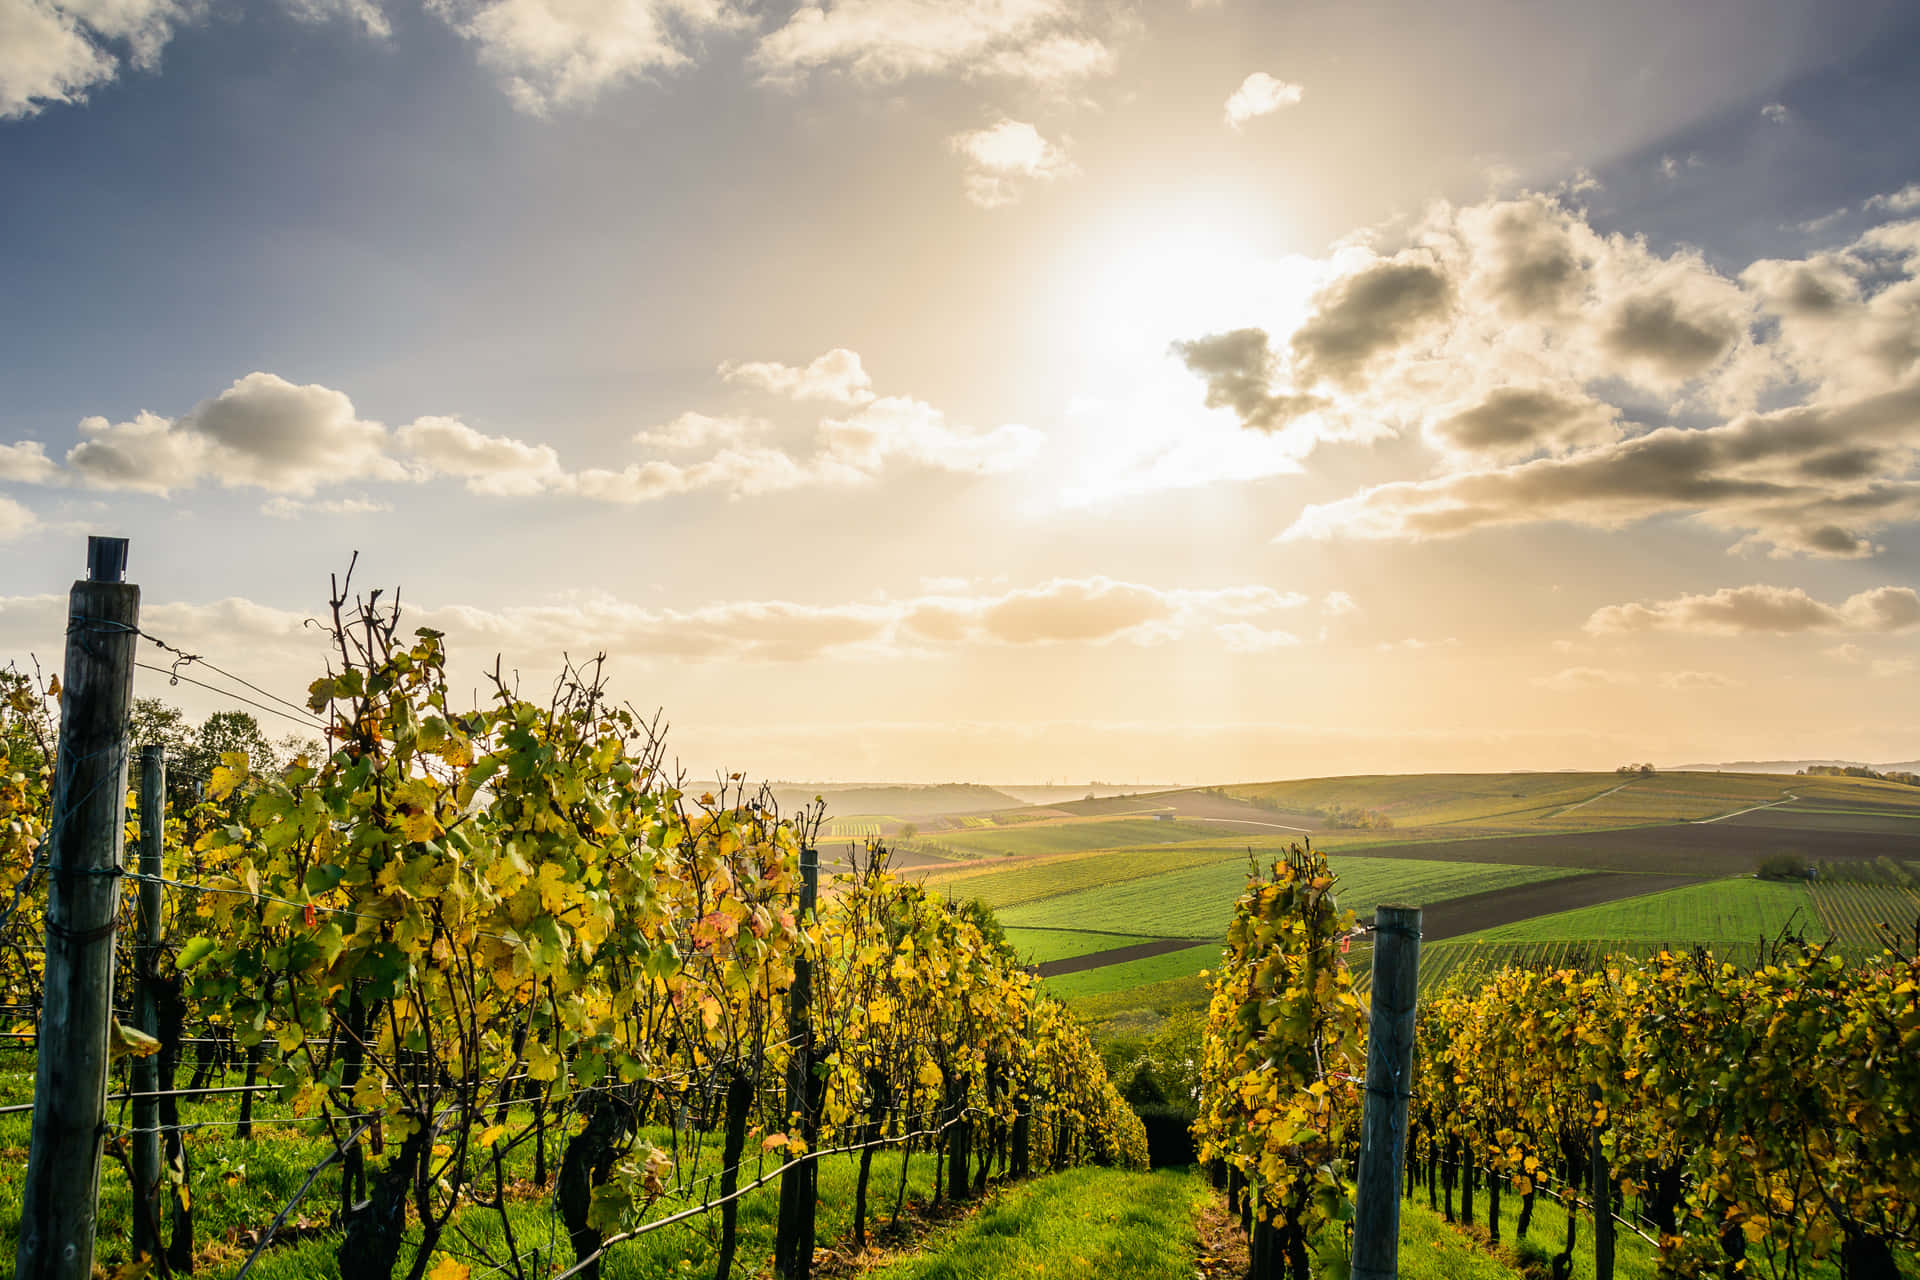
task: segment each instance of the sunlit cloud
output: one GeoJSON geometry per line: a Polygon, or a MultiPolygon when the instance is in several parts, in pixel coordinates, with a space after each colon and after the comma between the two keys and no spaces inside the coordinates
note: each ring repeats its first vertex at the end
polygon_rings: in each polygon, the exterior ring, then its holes
{"type": "Polygon", "coordinates": [[[424,416],[395,429],[362,417],[347,394],[325,386],[295,384],[268,372],[251,373],[177,419],[144,411],[122,423],[92,416],[79,423],[80,439],[57,464],[37,440],[0,446],[0,481],[138,492],[164,497],[204,484],[265,490],[288,500],[268,503],[267,513],[286,519],[304,513],[352,514],[354,506],[306,501],[323,488],[367,481],[414,484],[457,479],[469,493],[494,498],[575,497],[626,505],[703,492],[736,499],[814,488],[874,485],[891,466],[907,466],[963,475],[1003,474],[1031,464],[1045,439],[1040,431],[1014,422],[983,430],[951,422],[939,408],[908,396],[876,396],[857,353],[836,349],[800,368],[762,362],[723,364],[722,376],[794,404],[825,399],[835,411],[813,422],[810,447],[765,442],[774,429],[762,419],[683,413],[665,425],[635,433],[636,444],[676,454],[610,467],[571,469],[552,445],[479,430],[452,416],[424,416]]]}
{"type": "Polygon", "coordinates": [[[1072,0],[823,0],[798,6],[783,24],[764,35],[751,56],[766,80],[788,84],[817,71],[837,71],[859,81],[887,84],[918,76],[987,77],[1058,87],[1106,73],[1113,67],[1113,53],[1086,10],[1072,0]]]}
{"type": "Polygon", "coordinates": [[[1278,80],[1265,72],[1254,72],[1248,76],[1227,100],[1224,109],[1226,122],[1235,129],[1241,128],[1247,121],[1273,113],[1302,101],[1305,91],[1301,85],[1278,80]]]}
{"type": "Polygon", "coordinates": [[[1063,149],[1042,136],[1032,124],[1003,118],[992,126],[954,135],[948,144],[966,160],[965,190],[968,199],[979,207],[990,209],[1017,202],[1029,182],[1053,180],[1076,172],[1063,149]]]}
{"type": "Polygon", "coordinates": [[[1294,432],[1308,451],[1330,442],[1418,436],[1438,463],[1429,474],[1376,483],[1343,498],[1309,504],[1284,532],[1285,539],[1428,539],[1551,520],[1616,530],[1661,515],[1690,515],[1699,526],[1731,533],[1734,549],[1781,557],[1859,558],[1877,553],[1879,530],[1920,520],[1920,483],[1913,474],[1920,437],[1920,222],[1875,226],[1838,250],[1755,262],[1731,278],[1688,249],[1656,254],[1643,241],[1594,232],[1581,212],[1550,196],[1530,195],[1429,212],[1393,254],[1351,243],[1332,251],[1306,311],[1291,322],[1217,330],[1177,341],[1173,350],[1199,382],[1204,406],[1228,410],[1249,432],[1294,432]]]}
{"type": "Polygon", "coordinates": [[[539,116],[557,107],[580,106],[621,85],[691,64],[702,33],[742,29],[752,20],[746,9],[724,0],[600,0],[585,5],[562,0],[425,0],[428,9],[477,47],[481,63],[498,74],[507,93],[520,109],[539,116]]]}
{"type": "Polygon", "coordinates": [[[1723,589],[1708,595],[1685,595],[1669,600],[1613,605],[1596,610],[1584,627],[1595,635],[1661,631],[1724,635],[1758,632],[1781,634],[1815,631],[1845,631],[1869,633],[1897,633],[1920,626],[1920,594],[1911,588],[1886,586],[1858,593],[1835,605],[1817,600],[1802,589],[1756,585],[1723,589]]]}

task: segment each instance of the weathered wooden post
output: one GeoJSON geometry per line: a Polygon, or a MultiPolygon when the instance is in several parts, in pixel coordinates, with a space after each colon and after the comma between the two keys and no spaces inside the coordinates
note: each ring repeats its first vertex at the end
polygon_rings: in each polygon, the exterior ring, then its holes
{"type": "Polygon", "coordinates": [[[1361,1143],[1356,1181],[1352,1280],[1397,1280],[1401,1180],[1404,1161],[1414,1042],[1422,912],[1416,907],[1381,905],[1376,913],[1368,1060],[1361,1143]]]}
{"type": "MultiPolygon", "coordinates": [[[[157,881],[163,872],[162,856],[166,807],[164,746],[150,744],[140,747],[139,869],[143,877],[138,886],[138,948],[135,967],[137,978],[135,1015],[138,1030],[159,1038],[158,1008],[153,976],[161,941],[162,885],[157,881]]],[[[134,1186],[133,1242],[136,1255],[158,1256],[159,1246],[161,1148],[159,1125],[159,1064],[157,1057],[150,1055],[134,1059],[131,1068],[134,1125],[132,1163],[134,1186]]]]}
{"type": "MultiPolygon", "coordinates": [[[[1612,1213],[1613,1183],[1603,1143],[1604,1126],[1596,1125],[1592,1130],[1590,1140],[1590,1187],[1595,1218],[1595,1280],[1613,1280],[1615,1257],[1615,1233],[1612,1213]]],[[[1597,1114],[1602,1104],[1602,1096],[1598,1086],[1589,1084],[1589,1099],[1597,1114]]],[[[1568,1211],[1571,1216],[1576,1211],[1570,1206],[1568,1211]]]]}
{"type": "MultiPolygon", "coordinates": [[[[817,1165],[811,1149],[818,1129],[817,1105],[819,1092],[814,1076],[814,1040],[811,1022],[812,973],[810,960],[804,945],[795,961],[795,977],[790,993],[789,1036],[792,1047],[787,1080],[788,1111],[799,1116],[808,1152],[790,1161],[782,1175],[775,1262],[776,1272],[785,1280],[809,1280],[814,1245],[817,1192],[817,1165]]],[[[800,850],[801,883],[798,919],[805,928],[815,910],[818,884],[818,852],[810,846],[800,850]]]]}
{"type": "Polygon", "coordinates": [[[109,1054],[115,926],[124,840],[129,718],[138,627],[139,590],[125,581],[126,539],[89,538],[88,579],[74,583],[70,596],[51,827],[45,943],[45,997],[39,1030],[32,1127],[18,1238],[16,1280],[89,1280],[92,1270],[109,1054]]]}

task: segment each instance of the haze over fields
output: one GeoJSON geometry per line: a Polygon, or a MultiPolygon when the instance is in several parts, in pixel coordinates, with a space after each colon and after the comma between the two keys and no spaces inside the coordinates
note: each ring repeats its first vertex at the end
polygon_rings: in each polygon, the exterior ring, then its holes
{"type": "MultiPolygon", "coordinates": [[[[1244,780],[1430,770],[1608,770],[1625,761],[1911,760],[1919,753],[1920,489],[1920,14],[1892,0],[1436,6],[1096,0],[699,0],[0,1],[0,661],[55,653],[85,532],[129,535],[149,632],[295,702],[325,659],[309,618],[357,549],[361,586],[400,584],[418,622],[448,631],[461,684],[482,692],[496,652],[527,690],[544,688],[561,657],[609,653],[616,693],[664,713],[688,770],[844,782],[1244,780]]],[[[231,703],[147,670],[139,685],[201,715],[231,703]]]]}

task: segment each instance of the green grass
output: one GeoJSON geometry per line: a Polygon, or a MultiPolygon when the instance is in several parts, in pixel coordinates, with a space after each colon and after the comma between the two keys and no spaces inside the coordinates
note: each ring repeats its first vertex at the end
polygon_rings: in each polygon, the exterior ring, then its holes
{"type": "MultiPolygon", "coordinates": [[[[999,911],[1006,926],[1109,928],[1167,937],[1223,938],[1234,903],[1246,886],[1247,866],[1244,855],[1239,858],[1054,896],[999,911]]],[[[1557,878],[1572,873],[1564,869],[1510,865],[1340,856],[1332,859],[1341,904],[1365,915],[1381,901],[1407,901],[1417,905],[1485,891],[1557,878]]]]}
{"type": "MultiPolygon", "coordinates": [[[[263,1228],[292,1197],[331,1144],[302,1132],[306,1126],[269,1123],[286,1111],[265,1102],[256,1108],[256,1139],[242,1142],[231,1129],[209,1128],[189,1132],[187,1139],[195,1172],[191,1189],[202,1267],[195,1273],[220,1279],[236,1272],[248,1252],[230,1243],[232,1234],[263,1228]]],[[[712,1272],[716,1241],[698,1218],[617,1246],[602,1273],[610,1280],[649,1280],[712,1272]]],[[[30,1118],[18,1114],[0,1116],[0,1250],[10,1257],[16,1244],[30,1118]]],[[[336,1276],[337,1232],[311,1234],[269,1250],[249,1274],[267,1280],[336,1276]]],[[[132,1203],[123,1171],[111,1158],[102,1165],[96,1261],[109,1268],[128,1255],[132,1203]]],[[[779,1189],[776,1180],[742,1198],[739,1276],[769,1276],[779,1189]]],[[[824,1245],[849,1233],[858,1158],[846,1154],[821,1160],[817,1234],[824,1245]]],[[[563,1269],[574,1261],[565,1230],[552,1213],[551,1194],[514,1202],[509,1209],[519,1249],[540,1248],[563,1269]]],[[[887,1150],[874,1158],[869,1214],[890,1214],[901,1171],[901,1155],[887,1150]]],[[[290,1218],[323,1222],[340,1201],[338,1168],[324,1172],[290,1218]]],[[[489,1211],[462,1209],[454,1221],[500,1259],[508,1253],[498,1215],[489,1211]]],[[[7,1102],[32,1092],[31,1063],[24,1053],[12,1052],[0,1070],[0,1087],[7,1102]]],[[[226,1096],[183,1104],[183,1122],[203,1123],[236,1117],[238,1099],[226,1096]]],[[[909,1161],[908,1199],[924,1201],[931,1191],[935,1162],[922,1152],[909,1161]]],[[[700,1163],[691,1176],[703,1179],[718,1168],[718,1135],[702,1141],[700,1163]]],[[[529,1142],[508,1158],[509,1179],[530,1177],[533,1151],[529,1142]]],[[[567,1134],[549,1133],[549,1176],[557,1174],[567,1134]]],[[[698,1202],[671,1193],[654,1208],[656,1218],[698,1202]]],[[[742,1182],[779,1167],[770,1157],[762,1170],[751,1147],[742,1182]]],[[[398,1272],[404,1274],[418,1240],[416,1223],[398,1272]]],[[[450,1230],[441,1251],[460,1252],[459,1237],[450,1230]]],[[[671,1139],[663,1129],[646,1135],[663,1147],[671,1139]]],[[[369,1174],[381,1167],[382,1159],[369,1158],[369,1174]]],[[[476,1277],[487,1268],[472,1257],[476,1277]]]]}
{"type": "MultiPolygon", "coordinates": [[[[1401,1212],[1399,1274],[1403,1280],[1517,1280],[1520,1273],[1496,1258],[1447,1224],[1442,1216],[1427,1208],[1424,1203],[1402,1200],[1401,1212]]],[[[1626,1274],[1620,1271],[1618,1280],[1627,1280],[1626,1274]]]]}
{"type": "Polygon", "coordinates": [[[1137,1035],[1151,1034],[1167,1014],[1180,1010],[1204,1008],[1209,1000],[1209,980],[1195,974],[1116,991],[1075,996],[1067,1000],[1068,1007],[1078,1019],[1089,1026],[1096,1039],[1106,1039],[1118,1034],[1137,1035]]]}
{"type": "Polygon", "coordinates": [[[1008,939],[1023,962],[1035,964],[1076,957],[1149,940],[1136,935],[1053,929],[1011,928],[1006,930],[1008,939]]]}
{"type": "Polygon", "coordinates": [[[1762,936],[1772,937],[1790,924],[1802,928],[1817,927],[1813,901],[1805,885],[1767,882],[1744,877],[1694,885],[1534,918],[1465,935],[1456,941],[1495,942],[1606,939],[1636,942],[1691,944],[1745,943],[1762,936]]]}
{"type": "Polygon", "coordinates": [[[881,1280],[1000,1280],[1004,1277],[1099,1277],[1103,1280],[1164,1280],[1191,1275],[1196,1244],[1195,1213],[1212,1191],[1188,1171],[1137,1172],[1084,1168],[1044,1177],[1011,1188],[961,1224],[928,1240],[918,1254],[872,1273],[881,1280]]]}
{"type": "Polygon", "coordinates": [[[1201,970],[1217,963],[1221,952],[1221,943],[1205,943],[1200,945],[1142,959],[1122,962],[1043,979],[1046,993],[1065,999],[1123,991],[1198,974],[1201,970]]]}

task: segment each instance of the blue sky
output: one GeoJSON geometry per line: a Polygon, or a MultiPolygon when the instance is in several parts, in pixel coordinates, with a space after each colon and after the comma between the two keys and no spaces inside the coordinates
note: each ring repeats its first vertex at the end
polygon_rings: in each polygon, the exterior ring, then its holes
{"type": "Polygon", "coordinates": [[[1915,572],[1913,219],[1920,217],[1920,17],[1897,3],[1107,5],[1068,0],[736,6],[725,0],[308,0],[302,4],[0,0],[0,513],[0,647],[45,653],[84,531],[127,533],[154,614],[282,689],[303,685],[316,659],[298,624],[354,549],[372,580],[397,582],[482,665],[499,648],[532,671],[603,646],[636,698],[665,705],[691,753],[793,777],[1214,779],[1400,767],[1551,767],[1763,755],[1913,758],[1915,572]],[[1513,292],[1528,253],[1563,256],[1579,277],[1554,297],[1513,292]]]}

